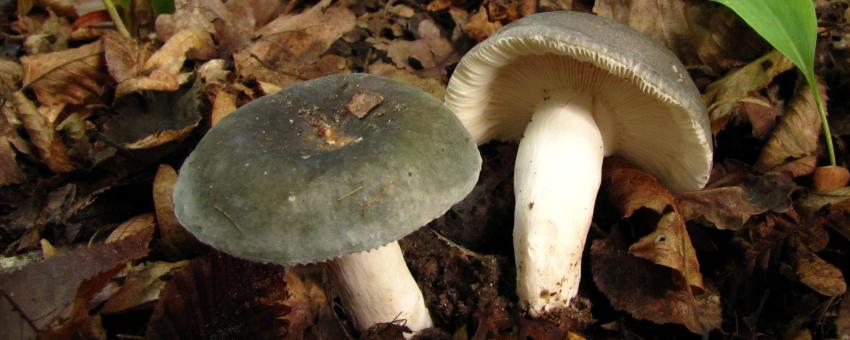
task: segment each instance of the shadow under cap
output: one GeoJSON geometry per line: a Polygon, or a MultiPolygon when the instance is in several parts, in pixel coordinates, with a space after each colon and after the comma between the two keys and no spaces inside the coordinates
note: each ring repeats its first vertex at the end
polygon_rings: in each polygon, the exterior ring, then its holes
{"type": "Polygon", "coordinates": [[[375,248],[401,238],[442,214],[471,191],[478,178],[481,160],[475,143],[455,116],[431,96],[413,87],[383,78],[361,74],[350,74],[325,77],[297,84],[272,95],[255,100],[230,114],[209,131],[183,165],[174,192],[175,212],[181,224],[203,242],[238,257],[287,265],[315,262],[375,248]],[[360,119],[346,110],[346,106],[355,94],[372,93],[383,96],[383,100],[360,119]]]}

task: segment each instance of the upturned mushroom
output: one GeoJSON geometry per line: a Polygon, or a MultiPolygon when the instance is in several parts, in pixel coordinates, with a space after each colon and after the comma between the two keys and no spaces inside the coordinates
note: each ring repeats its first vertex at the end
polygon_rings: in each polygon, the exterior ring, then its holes
{"type": "Polygon", "coordinates": [[[174,191],[175,212],[181,224],[201,241],[234,256],[256,261],[292,265],[327,261],[340,289],[341,297],[357,328],[362,332],[376,323],[403,320],[414,331],[430,327],[432,322],[421,293],[406,265],[397,241],[442,214],[471,191],[477,180],[481,162],[476,145],[455,116],[439,102],[420,90],[394,81],[362,74],[351,74],[326,77],[301,83],[245,105],[222,120],[206,134],[182,166],[174,191]]]}
{"type": "Polygon", "coordinates": [[[712,160],[711,138],[706,111],[699,92],[675,55],[654,40],[624,25],[602,17],[574,12],[551,12],[532,15],[508,25],[468,52],[459,63],[450,80],[445,101],[480,145],[491,140],[519,141],[514,177],[516,203],[513,235],[517,274],[517,292],[522,306],[533,316],[568,306],[571,299],[577,295],[581,271],[581,258],[600,183],[603,157],[617,154],[655,175],[676,193],[703,187],[709,176],[712,160]]]}

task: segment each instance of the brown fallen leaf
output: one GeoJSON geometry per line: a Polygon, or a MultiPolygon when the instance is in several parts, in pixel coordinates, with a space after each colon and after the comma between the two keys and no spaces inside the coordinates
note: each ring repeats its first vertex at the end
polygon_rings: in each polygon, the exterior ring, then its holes
{"type": "Polygon", "coordinates": [[[239,76],[284,87],[296,82],[326,75],[348,72],[349,64],[347,60],[332,54],[325,54],[329,47],[345,33],[355,28],[356,19],[352,11],[341,5],[330,5],[330,0],[323,0],[312,7],[297,15],[283,15],[272,21],[255,33],[255,41],[240,51],[233,55],[236,71],[239,76]],[[332,25],[318,23],[333,23],[332,25]]]}
{"type": "MultiPolygon", "coordinates": [[[[765,172],[785,163],[789,160],[801,158],[815,152],[818,145],[818,139],[822,126],[816,103],[808,85],[800,85],[797,89],[779,123],[763,148],[754,167],[757,171],[765,172]]],[[[826,104],[826,88],[820,88],[825,106],[826,104]]]]}
{"type": "Polygon", "coordinates": [[[191,28],[179,32],[174,35],[142,65],[140,73],[119,83],[116,89],[116,98],[122,97],[130,93],[146,91],[175,91],[190,78],[190,73],[181,73],[184,62],[188,59],[198,59],[203,60],[210,59],[215,52],[213,42],[209,34],[201,30],[191,28]]]}
{"type": "Polygon", "coordinates": [[[698,1],[660,0],[633,0],[629,1],[599,0],[594,3],[593,12],[599,15],[611,18],[649,35],[668,46],[682,61],[686,67],[706,67],[715,72],[721,73],[727,69],[753,59],[766,52],[769,47],[766,43],[729,9],[714,3],[698,1]]]}
{"type": "Polygon", "coordinates": [[[239,89],[233,72],[227,69],[226,61],[222,59],[214,59],[205,63],[198,68],[198,75],[204,84],[204,91],[212,105],[210,116],[210,123],[212,127],[219,121],[226,116],[237,109],[237,100],[239,89]]]}
{"type": "MultiPolygon", "coordinates": [[[[798,188],[788,173],[770,173],[762,175],[757,175],[743,169],[743,173],[727,173],[717,172],[713,173],[708,186],[704,189],[697,191],[682,193],[677,198],[679,210],[686,221],[702,217],[719,229],[739,230],[753,216],[769,211],[780,212],[785,212],[792,206],[791,195],[798,188]]],[[[716,166],[716,168],[733,167],[729,163],[716,166]]]]}
{"type": "Polygon", "coordinates": [[[103,34],[102,38],[105,60],[109,73],[116,82],[120,83],[140,73],[145,62],[150,57],[151,53],[147,45],[140,45],[136,40],[128,38],[114,31],[108,31],[103,34]]]}
{"type": "Polygon", "coordinates": [[[620,211],[621,216],[629,218],[640,209],[649,209],[661,217],[650,233],[642,237],[629,248],[629,254],[649,260],[656,264],[670,268],[690,285],[699,291],[703,290],[703,280],[695,250],[685,227],[683,219],[679,214],[673,194],[656,178],[621,159],[608,157],[603,164],[602,183],[601,187],[606,193],[609,202],[620,211]]]}
{"type": "Polygon", "coordinates": [[[140,94],[129,95],[120,99],[113,107],[117,114],[105,123],[101,129],[106,138],[113,143],[127,149],[133,150],[153,148],[185,137],[201,122],[200,108],[202,95],[198,81],[191,86],[185,86],[176,92],[146,92],[144,96],[140,94]]]}
{"type": "Polygon", "coordinates": [[[59,173],[72,171],[75,167],[73,163],[69,157],[67,148],[60,137],[54,129],[52,122],[48,120],[22,92],[18,91],[12,95],[11,100],[16,110],[16,117],[20,120],[28,135],[30,140],[37,150],[41,159],[48,167],[51,171],[59,173]]]}
{"type": "Polygon", "coordinates": [[[281,338],[299,339],[303,337],[325,339],[336,339],[328,334],[340,336],[336,320],[319,321],[332,315],[321,289],[313,282],[299,276],[284,274],[289,271],[278,265],[255,263],[238,259],[219,253],[213,253],[193,260],[174,275],[163,290],[147,328],[146,334],[148,338],[209,338],[213,337],[262,339],[281,338]]]}
{"type": "MultiPolygon", "coordinates": [[[[61,333],[73,332],[72,324],[81,314],[78,309],[82,309],[87,317],[89,308],[88,301],[75,301],[80,295],[78,288],[83,289],[87,280],[99,281],[88,288],[95,291],[81,295],[90,297],[102,288],[116,272],[122,268],[126,262],[141,258],[148,254],[148,244],[152,237],[152,233],[138,235],[113,243],[79,248],[66,254],[35,263],[16,271],[0,273],[0,291],[3,295],[0,299],[0,328],[10,332],[18,332],[22,335],[33,332],[51,331],[51,328],[62,328],[61,333]]],[[[17,338],[14,333],[5,333],[6,337],[17,338]]]]}
{"type": "Polygon", "coordinates": [[[23,70],[20,64],[16,61],[0,58],[0,100],[4,100],[6,98],[13,92],[17,90],[21,86],[21,82],[23,78],[23,70]]]}
{"type": "Polygon", "coordinates": [[[626,252],[627,242],[618,230],[616,227],[606,238],[593,241],[590,252],[593,280],[597,286],[608,298],[614,308],[625,311],[637,318],[659,323],[673,323],[685,325],[692,333],[703,334],[713,329],[719,328],[722,321],[720,298],[715,289],[708,285],[702,294],[694,295],[685,285],[677,285],[671,277],[671,269],[655,265],[648,261],[632,256],[626,252]]]}
{"type": "Polygon", "coordinates": [[[377,62],[369,66],[368,70],[370,74],[381,76],[400,81],[419,88],[424,91],[431,94],[435,99],[440,100],[445,97],[445,85],[439,80],[432,78],[424,78],[395,66],[381,62],[377,62]]]}
{"type": "Polygon", "coordinates": [[[40,103],[45,105],[82,104],[94,99],[100,95],[105,84],[105,67],[103,55],[103,45],[98,41],[77,48],[56,52],[21,57],[21,62],[23,69],[23,85],[34,90],[40,103]]]}
{"type": "Polygon", "coordinates": [[[742,103],[750,102],[759,103],[758,99],[753,102],[751,94],[767,87],[777,75],[793,68],[793,64],[779,52],[772,51],[742,67],[730,72],[720,79],[709,85],[704,94],[704,98],[707,105],[712,126],[712,132],[716,133],[723,129],[733,113],[735,108],[742,103]]]}
{"type": "Polygon", "coordinates": [[[374,108],[382,103],[384,99],[382,95],[376,92],[363,90],[354,94],[346,105],[346,109],[357,118],[363,118],[374,108]]]}
{"type": "Polygon", "coordinates": [[[139,234],[153,234],[155,229],[154,214],[148,213],[133,217],[116,227],[105,240],[104,243],[114,243],[139,234]]]}
{"type": "Polygon", "coordinates": [[[156,30],[161,40],[168,40],[178,32],[188,29],[197,29],[210,33],[217,43],[217,55],[222,57],[227,56],[245,47],[251,40],[255,28],[266,24],[269,20],[277,15],[281,5],[280,1],[266,0],[234,1],[208,0],[178,0],[174,2],[175,10],[174,14],[164,14],[156,17],[156,30]]]}
{"type": "Polygon", "coordinates": [[[850,240],[850,187],[846,187],[827,193],[810,193],[795,202],[798,207],[807,215],[812,216],[821,216],[820,210],[825,209],[824,215],[825,225],[831,228],[846,239],[850,240]]]}
{"type": "Polygon", "coordinates": [[[123,281],[119,290],[108,299],[100,312],[104,314],[113,314],[131,310],[149,305],[158,300],[162,290],[166,285],[166,281],[163,281],[163,277],[187,265],[190,262],[185,260],[173,263],[167,262],[148,262],[137,265],[132,265],[127,267],[123,276],[123,281]]]}
{"type": "Polygon", "coordinates": [[[391,40],[384,38],[370,38],[366,40],[372,42],[375,48],[385,51],[395,65],[412,72],[418,73],[425,77],[440,79],[447,73],[445,67],[450,64],[456,62],[459,58],[454,51],[452,44],[442,36],[439,26],[429,17],[419,22],[417,28],[417,40],[409,41],[399,39],[391,40]]]}
{"type": "Polygon", "coordinates": [[[822,259],[816,254],[805,249],[799,249],[794,255],[792,264],[795,276],[799,281],[820,294],[831,297],[842,295],[846,292],[847,286],[843,275],[840,269],[822,259]]]}
{"type": "Polygon", "coordinates": [[[839,308],[838,316],[835,321],[836,331],[838,338],[842,339],[850,337],[850,298],[849,300],[846,295],[842,299],[839,308]]]}
{"type": "Polygon", "coordinates": [[[191,255],[198,245],[196,239],[181,226],[174,213],[174,205],[172,197],[177,177],[176,171],[169,164],[161,164],[158,169],[154,179],[153,188],[153,198],[157,224],[160,237],[159,241],[159,245],[163,247],[166,254],[173,258],[183,258],[187,255],[191,255]]]}

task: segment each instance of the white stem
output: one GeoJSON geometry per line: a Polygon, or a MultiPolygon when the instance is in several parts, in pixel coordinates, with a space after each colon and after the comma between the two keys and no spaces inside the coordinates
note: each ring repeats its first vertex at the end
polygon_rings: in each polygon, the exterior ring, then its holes
{"type": "Polygon", "coordinates": [[[547,311],[568,306],[571,299],[577,295],[581,272],[581,258],[587,234],[592,218],[595,199],[600,185],[602,163],[605,152],[603,135],[594,119],[593,98],[577,94],[554,95],[539,103],[519,145],[516,161],[514,179],[516,201],[513,237],[517,270],[517,290],[521,305],[534,317],[547,311]]]}
{"type": "Polygon", "coordinates": [[[377,323],[391,322],[395,320],[406,320],[406,326],[415,332],[432,326],[432,321],[420,290],[408,269],[397,241],[370,251],[351,254],[332,260],[329,266],[340,290],[342,301],[360,332],[365,332],[368,328],[377,323]]]}

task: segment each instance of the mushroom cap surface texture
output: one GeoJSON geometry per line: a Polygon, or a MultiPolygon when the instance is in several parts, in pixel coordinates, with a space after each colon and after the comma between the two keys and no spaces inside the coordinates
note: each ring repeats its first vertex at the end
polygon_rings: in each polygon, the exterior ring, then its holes
{"type": "Polygon", "coordinates": [[[435,98],[411,86],[379,77],[362,74],[330,76],[300,83],[249,103],[224,118],[208,132],[183,164],[174,191],[175,212],[181,224],[203,242],[237,257],[286,265],[316,262],[356,252],[370,250],[401,238],[441,215],[470,192],[477,181],[481,160],[475,143],[455,116],[435,98]],[[353,97],[372,97],[364,111],[356,115],[348,112],[353,97]]]}
{"type": "Polygon", "coordinates": [[[618,155],[633,162],[662,179],[675,192],[700,189],[708,180],[712,159],[710,127],[703,100],[684,67],[675,55],[655,40],[622,24],[606,18],[578,12],[548,12],[525,17],[503,28],[468,52],[456,67],[448,86],[445,102],[458,116],[479,144],[495,139],[509,141],[519,140],[537,104],[560,91],[568,91],[593,97],[595,119],[603,132],[606,154],[618,155]]]}

